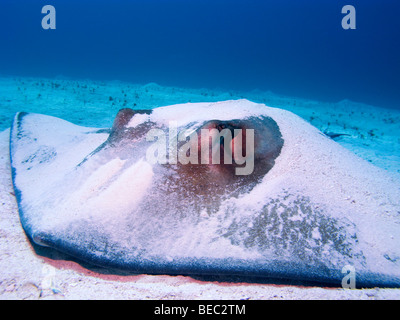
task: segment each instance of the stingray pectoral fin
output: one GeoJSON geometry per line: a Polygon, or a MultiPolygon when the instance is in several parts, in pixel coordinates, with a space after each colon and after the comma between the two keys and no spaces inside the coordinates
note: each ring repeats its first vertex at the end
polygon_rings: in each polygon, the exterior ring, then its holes
{"type": "Polygon", "coordinates": [[[80,162],[88,150],[97,148],[100,145],[108,138],[108,133],[103,130],[78,126],[64,120],[50,116],[22,112],[15,115],[10,134],[10,154],[12,166],[18,171],[30,171],[45,167],[68,155],[69,159],[64,163],[73,166],[80,162]]]}
{"type": "Polygon", "coordinates": [[[55,117],[37,114],[21,112],[14,117],[10,133],[10,158],[12,174],[12,179],[23,225],[29,236],[33,237],[33,230],[40,230],[39,222],[41,213],[32,209],[32,206],[53,193],[52,185],[64,179],[81,161],[88,154],[88,150],[94,150],[108,138],[108,133],[96,133],[99,129],[81,127],[55,117]]]}
{"type": "Polygon", "coordinates": [[[51,247],[52,246],[52,242],[50,240],[51,238],[49,234],[44,232],[36,232],[32,234],[31,240],[35,243],[39,245],[47,247],[51,247]]]}

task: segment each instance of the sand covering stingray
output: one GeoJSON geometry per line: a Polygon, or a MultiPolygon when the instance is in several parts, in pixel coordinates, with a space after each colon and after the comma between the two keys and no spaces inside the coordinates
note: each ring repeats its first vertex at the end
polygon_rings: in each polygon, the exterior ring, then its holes
{"type": "Polygon", "coordinates": [[[16,115],[11,131],[10,148],[13,181],[23,227],[29,237],[38,244],[48,246],[97,265],[133,272],[181,274],[219,274],[313,281],[341,286],[342,270],[347,264],[355,268],[358,286],[400,286],[400,181],[356,156],[292,113],[243,100],[212,103],[194,103],[157,108],[148,113],[122,112],[111,130],[81,127],[57,118],[38,114],[20,113],[16,115]],[[238,176],[232,173],[238,166],[226,164],[218,165],[162,164],[149,161],[147,155],[154,142],[147,139],[147,133],[154,128],[167,132],[166,141],[174,140],[179,132],[196,132],[207,126],[219,127],[255,128],[254,169],[249,175],[238,176]],[[171,121],[176,124],[177,132],[168,131],[171,121]]]}

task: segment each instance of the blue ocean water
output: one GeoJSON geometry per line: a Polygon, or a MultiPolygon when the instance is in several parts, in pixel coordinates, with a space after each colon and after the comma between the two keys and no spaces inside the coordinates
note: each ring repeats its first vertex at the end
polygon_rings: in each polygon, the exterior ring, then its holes
{"type": "Polygon", "coordinates": [[[2,0],[0,4],[0,76],[16,76],[85,78],[99,80],[119,80],[140,83],[156,82],[161,85],[195,88],[199,87],[241,90],[269,90],[275,93],[333,102],[348,99],[374,105],[400,109],[400,2],[396,0],[338,0],[332,1],[310,0],[303,1],[287,0],[122,0],[109,1],[100,0],[2,0]],[[56,8],[56,30],[44,30],[40,24],[44,16],[41,12],[42,7],[49,4],[56,8]],[[344,16],[341,12],[342,6],[352,4],[356,10],[356,29],[344,30],[340,22],[344,16]]]}

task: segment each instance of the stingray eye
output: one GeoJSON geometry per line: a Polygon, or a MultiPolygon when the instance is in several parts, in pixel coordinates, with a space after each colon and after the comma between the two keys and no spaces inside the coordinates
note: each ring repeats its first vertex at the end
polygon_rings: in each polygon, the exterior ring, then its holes
{"type": "Polygon", "coordinates": [[[221,131],[226,128],[226,125],[224,123],[220,123],[215,127],[220,131],[221,131]]]}
{"type": "Polygon", "coordinates": [[[233,137],[234,131],[236,129],[243,129],[243,125],[242,125],[239,123],[234,121],[232,122],[220,122],[216,124],[216,129],[218,129],[220,131],[227,129],[231,131],[233,137]]]}

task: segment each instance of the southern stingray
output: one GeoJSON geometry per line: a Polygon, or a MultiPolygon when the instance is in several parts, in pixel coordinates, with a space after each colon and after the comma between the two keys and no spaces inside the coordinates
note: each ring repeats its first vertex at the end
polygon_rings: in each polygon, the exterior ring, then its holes
{"type": "Polygon", "coordinates": [[[399,179],[359,158],[292,113],[243,100],[212,103],[191,103],[158,108],[148,111],[120,110],[111,129],[82,127],[51,116],[20,112],[16,115],[11,129],[10,148],[12,175],[22,226],[30,239],[38,245],[47,246],[92,264],[115,270],[134,273],[250,276],[293,281],[316,282],[323,284],[340,286],[348,270],[353,270],[358,286],[400,286],[400,186],[399,179]]]}

